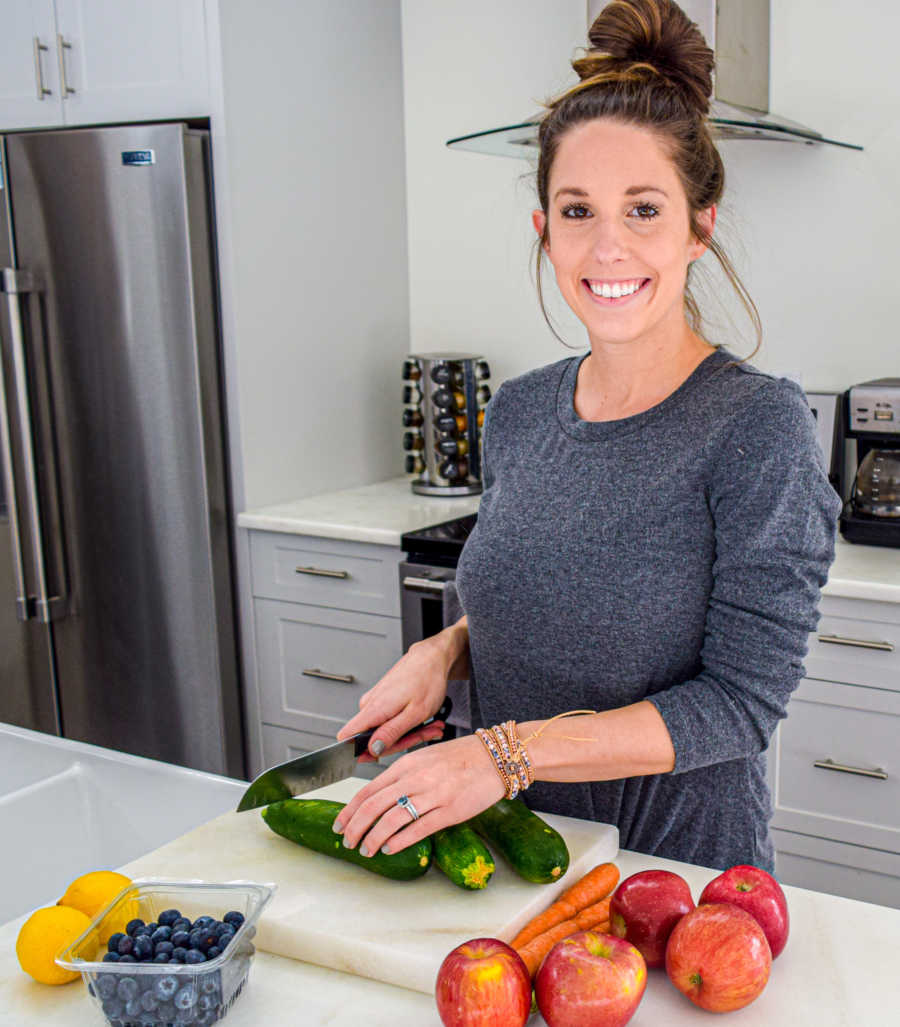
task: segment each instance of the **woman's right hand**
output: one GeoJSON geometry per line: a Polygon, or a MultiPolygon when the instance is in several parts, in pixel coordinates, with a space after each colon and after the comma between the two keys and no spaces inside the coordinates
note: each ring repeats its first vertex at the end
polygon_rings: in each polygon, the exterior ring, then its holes
{"type": "Polygon", "coordinates": [[[369,742],[369,752],[375,757],[401,751],[420,742],[442,738],[444,723],[436,721],[419,731],[412,730],[438,711],[446,695],[449,671],[458,657],[459,638],[453,634],[458,629],[455,625],[439,634],[415,643],[403,657],[368,691],[360,699],[360,711],[345,724],[336,735],[341,740],[366,730],[377,729],[369,742]]]}

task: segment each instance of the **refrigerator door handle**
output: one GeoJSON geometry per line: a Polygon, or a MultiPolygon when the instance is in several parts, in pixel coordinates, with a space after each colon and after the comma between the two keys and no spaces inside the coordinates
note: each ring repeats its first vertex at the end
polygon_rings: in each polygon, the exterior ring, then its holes
{"type": "Polygon", "coordinates": [[[13,478],[11,434],[6,399],[2,400],[4,454],[7,470],[7,484],[10,500],[12,534],[15,540],[14,544],[17,580],[17,612],[21,620],[34,619],[46,623],[57,618],[65,612],[65,596],[49,596],[40,503],[33,438],[25,354],[25,336],[21,314],[20,297],[36,291],[30,272],[9,268],[0,269],[0,292],[6,295],[10,335],[11,360],[14,378],[15,405],[18,413],[24,468],[24,493],[27,505],[37,595],[34,600],[29,597],[26,584],[20,526],[18,522],[13,478]]]}

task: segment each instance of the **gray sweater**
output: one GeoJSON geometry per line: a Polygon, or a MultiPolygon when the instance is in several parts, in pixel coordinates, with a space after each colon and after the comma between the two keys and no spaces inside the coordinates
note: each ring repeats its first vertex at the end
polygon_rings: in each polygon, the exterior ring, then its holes
{"type": "Polygon", "coordinates": [[[536,809],[618,825],[621,847],[720,869],[742,862],[773,870],[770,797],[765,775],[765,749],[803,673],[808,634],[817,625],[819,592],[831,563],[840,501],[827,480],[805,396],[795,384],[763,374],[720,348],[704,360],[680,387],[657,406],[634,416],[609,422],[585,422],[575,413],[573,399],[580,358],[569,358],[503,383],[489,404],[484,431],[484,490],[477,523],[461,555],[456,582],[468,618],[474,694],[482,724],[541,719],[569,709],[612,709],[647,699],[660,711],[671,736],[677,758],[673,773],[573,784],[536,782],[523,796],[536,809]]]}

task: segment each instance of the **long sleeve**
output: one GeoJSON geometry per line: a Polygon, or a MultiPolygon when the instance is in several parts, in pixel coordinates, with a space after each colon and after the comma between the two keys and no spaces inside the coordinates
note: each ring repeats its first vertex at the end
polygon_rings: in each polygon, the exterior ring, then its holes
{"type": "Polygon", "coordinates": [[[675,774],[723,761],[755,755],[765,750],[779,719],[785,716],[789,697],[801,679],[809,632],[816,628],[818,597],[833,558],[839,499],[827,479],[815,437],[813,419],[800,389],[783,379],[769,382],[735,417],[720,440],[707,487],[708,504],[715,527],[713,578],[701,654],[702,671],[694,678],[649,696],[668,726],[676,754],[675,774]]]}

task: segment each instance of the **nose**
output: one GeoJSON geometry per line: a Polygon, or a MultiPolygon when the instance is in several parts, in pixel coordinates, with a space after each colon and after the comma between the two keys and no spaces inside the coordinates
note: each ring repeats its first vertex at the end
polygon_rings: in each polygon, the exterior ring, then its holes
{"type": "Polygon", "coordinates": [[[604,218],[597,216],[593,220],[591,239],[591,249],[593,257],[600,263],[609,263],[624,259],[628,256],[626,229],[617,218],[604,218]]]}

